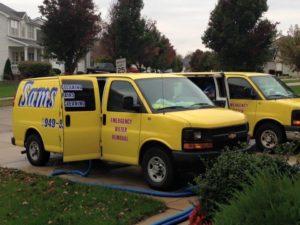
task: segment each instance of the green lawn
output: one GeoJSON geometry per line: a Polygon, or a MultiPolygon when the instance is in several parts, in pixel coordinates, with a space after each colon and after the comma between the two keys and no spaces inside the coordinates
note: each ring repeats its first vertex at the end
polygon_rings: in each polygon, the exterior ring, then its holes
{"type": "Polygon", "coordinates": [[[18,83],[1,83],[0,81],[0,98],[5,97],[14,97],[18,86],[18,83]]]}
{"type": "Polygon", "coordinates": [[[299,95],[300,95],[300,86],[290,86],[290,88],[294,91],[299,95]]]}
{"type": "Polygon", "coordinates": [[[1,225],[11,224],[16,225],[35,225],[39,224],[48,225],[48,224],[55,225],[111,225],[134,224],[146,217],[165,209],[164,204],[156,200],[140,195],[108,189],[83,185],[58,178],[52,178],[36,175],[29,174],[19,171],[0,167],[0,217],[1,225]]]}

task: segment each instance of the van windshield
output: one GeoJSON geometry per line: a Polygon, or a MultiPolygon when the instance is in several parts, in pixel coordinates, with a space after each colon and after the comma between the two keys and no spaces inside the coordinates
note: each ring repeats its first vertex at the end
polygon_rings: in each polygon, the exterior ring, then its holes
{"type": "Polygon", "coordinates": [[[267,99],[278,99],[289,98],[293,98],[300,97],[295,93],[294,93],[292,89],[291,89],[283,82],[279,79],[273,76],[252,76],[251,79],[267,99]]]}
{"type": "Polygon", "coordinates": [[[155,112],[166,111],[174,111],[194,109],[215,107],[211,100],[192,82],[188,79],[184,77],[180,78],[171,78],[169,77],[165,78],[153,78],[137,80],[136,82],[147,101],[150,106],[155,112]]]}

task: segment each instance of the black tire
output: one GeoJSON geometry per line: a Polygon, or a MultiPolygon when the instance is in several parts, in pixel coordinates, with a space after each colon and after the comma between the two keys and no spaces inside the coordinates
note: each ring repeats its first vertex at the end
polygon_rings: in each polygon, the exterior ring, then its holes
{"type": "Polygon", "coordinates": [[[26,140],[26,151],[27,157],[30,163],[35,166],[44,166],[49,160],[50,156],[50,152],[45,151],[43,143],[41,139],[38,135],[32,134],[34,135],[29,135],[27,139],[26,140]]]}
{"type": "Polygon", "coordinates": [[[255,139],[258,150],[263,151],[272,151],[276,145],[283,143],[285,138],[284,133],[280,126],[276,124],[272,123],[265,123],[258,127],[258,128],[255,135],[255,139]]]}
{"type": "Polygon", "coordinates": [[[170,155],[165,151],[164,151],[162,147],[157,146],[153,146],[148,149],[145,153],[143,157],[142,162],[141,164],[144,176],[146,180],[146,181],[151,188],[159,190],[170,190],[174,182],[174,168],[170,155]],[[159,168],[154,168],[154,166],[158,167],[159,168]]]}

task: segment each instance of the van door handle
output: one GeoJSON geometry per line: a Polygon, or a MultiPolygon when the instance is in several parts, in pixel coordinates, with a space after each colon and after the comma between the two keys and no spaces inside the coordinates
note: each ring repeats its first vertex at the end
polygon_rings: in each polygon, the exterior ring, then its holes
{"type": "Polygon", "coordinates": [[[102,119],[102,124],[105,125],[106,125],[106,114],[103,114],[102,119]]]}
{"type": "Polygon", "coordinates": [[[65,119],[66,127],[70,127],[71,123],[70,115],[66,115],[65,119]]]}

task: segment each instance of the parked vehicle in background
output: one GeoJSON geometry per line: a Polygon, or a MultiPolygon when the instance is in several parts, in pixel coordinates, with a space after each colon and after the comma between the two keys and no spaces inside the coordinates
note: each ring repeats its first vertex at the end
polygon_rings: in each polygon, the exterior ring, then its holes
{"type": "Polygon", "coordinates": [[[105,73],[116,73],[116,69],[113,63],[98,63],[93,66],[95,67],[87,68],[87,69],[86,73],[88,74],[105,73]]]}
{"type": "Polygon", "coordinates": [[[62,153],[64,161],[70,161],[98,159],[141,166],[146,180],[151,187],[158,189],[167,189],[171,188],[179,171],[189,170],[199,172],[203,167],[202,158],[218,155],[225,146],[236,146],[241,142],[248,142],[248,124],[244,114],[223,108],[217,108],[202,91],[187,78],[168,74],[101,74],[103,75],[62,76],[23,80],[19,85],[13,109],[13,132],[12,143],[21,146],[25,146],[28,160],[32,165],[41,166],[47,163],[51,152],[62,153]]]}
{"type": "Polygon", "coordinates": [[[257,147],[261,150],[272,150],[275,146],[288,140],[300,140],[300,97],[292,91],[288,86],[279,79],[269,74],[238,72],[227,72],[223,73],[209,72],[192,72],[181,74],[187,77],[208,94],[205,90],[212,85],[212,95],[210,95],[213,101],[236,111],[242,112],[246,115],[249,122],[250,135],[256,140],[257,147]]]}

